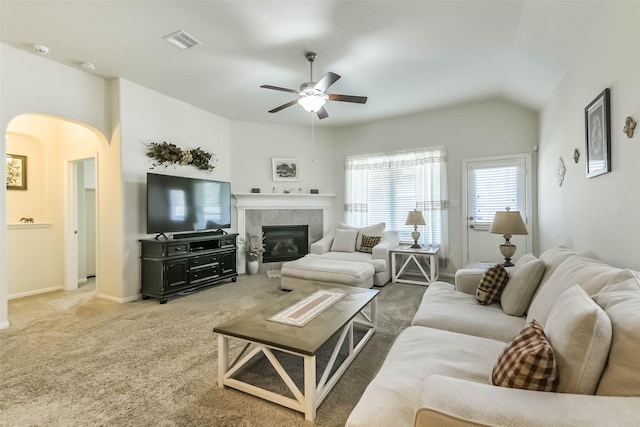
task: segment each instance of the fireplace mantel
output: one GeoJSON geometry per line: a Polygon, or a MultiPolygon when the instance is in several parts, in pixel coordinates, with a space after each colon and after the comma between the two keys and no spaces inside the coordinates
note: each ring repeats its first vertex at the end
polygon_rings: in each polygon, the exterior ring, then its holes
{"type": "Polygon", "coordinates": [[[236,201],[235,206],[238,215],[237,224],[237,232],[239,233],[238,246],[238,273],[245,273],[245,255],[244,251],[245,247],[246,229],[246,211],[255,210],[300,210],[304,209],[315,210],[322,210],[323,222],[322,220],[323,236],[328,233],[333,223],[333,202],[336,196],[335,194],[305,194],[295,193],[291,194],[273,193],[237,193],[232,195],[236,201]]]}
{"type": "Polygon", "coordinates": [[[302,194],[296,193],[292,194],[270,193],[237,193],[233,195],[236,200],[236,209],[323,209],[332,207],[335,194],[302,194]]]}

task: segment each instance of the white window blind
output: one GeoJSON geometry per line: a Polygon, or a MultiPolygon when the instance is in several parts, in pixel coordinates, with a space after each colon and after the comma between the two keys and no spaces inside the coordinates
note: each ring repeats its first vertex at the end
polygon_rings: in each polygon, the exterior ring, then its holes
{"type": "Polygon", "coordinates": [[[518,166],[506,166],[501,167],[476,169],[472,171],[474,175],[473,179],[472,198],[473,203],[472,210],[473,219],[476,230],[488,230],[492,223],[496,211],[503,211],[507,206],[512,210],[521,210],[522,207],[518,206],[518,166]]]}
{"type": "Polygon", "coordinates": [[[345,219],[347,223],[356,226],[364,226],[382,222],[386,222],[386,229],[398,231],[401,242],[412,243],[411,234],[413,227],[405,225],[408,212],[415,209],[422,210],[426,225],[418,228],[421,234],[420,243],[426,245],[441,246],[446,239],[446,151],[442,149],[433,149],[416,152],[409,152],[348,158],[346,162],[346,182],[345,219]]]}

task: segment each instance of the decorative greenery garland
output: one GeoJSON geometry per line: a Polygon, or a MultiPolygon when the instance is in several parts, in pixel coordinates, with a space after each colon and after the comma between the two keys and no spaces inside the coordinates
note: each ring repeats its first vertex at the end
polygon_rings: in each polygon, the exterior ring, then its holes
{"type": "Polygon", "coordinates": [[[157,166],[162,166],[166,168],[169,164],[189,165],[210,173],[215,167],[212,163],[217,161],[216,156],[212,153],[206,152],[199,147],[191,150],[184,150],[174,144],[163,141],[164,142],[152,142],[146,145],[147,149],[146,156],[154,160],[152,169],[157,166]]]}

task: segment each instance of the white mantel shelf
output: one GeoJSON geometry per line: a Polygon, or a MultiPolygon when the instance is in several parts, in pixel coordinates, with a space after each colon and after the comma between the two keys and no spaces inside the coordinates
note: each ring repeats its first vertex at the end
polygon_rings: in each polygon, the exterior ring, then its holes
{"type": "Polygon", "coordinates": [[[243,209],[323,209],[332,207],[335,194],[306,194],[294,193],[290,194],[274,193],[237,193],[233,195],[236,200],[236,209],[243,209]]]}
{"type": "Polygon", "coordinates": [[[238,243],[238,263],[237,268],[239,273],[245,273],[245,250],[246,228],[246,211],[257,210],[270,210],[315,209],[322,210],[323,220],[323,235],[327,234],[331,226],[333,213],[332,211],[335,194],[308,194],[294,193],[290,194],[276,193],[237,193],[232,195],[236,201],[235,207],[238,215],[237,226],[237,230],[239,234],[238,243]]]}

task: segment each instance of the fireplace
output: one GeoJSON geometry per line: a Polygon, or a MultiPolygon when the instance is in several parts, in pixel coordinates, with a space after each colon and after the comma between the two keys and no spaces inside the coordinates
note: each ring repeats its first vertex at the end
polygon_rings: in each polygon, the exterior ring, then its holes
{"type": "Polygon", "coordinates": [[[291,261],[302,257],[308,253],[309,244],[308,235],[308,225],[275,225],[271,226],[262,226],[263,247],[264,249],[262,263],[270,262],[291,261]]]}

